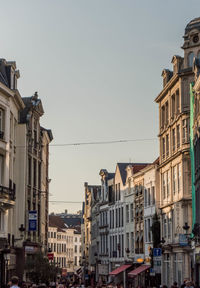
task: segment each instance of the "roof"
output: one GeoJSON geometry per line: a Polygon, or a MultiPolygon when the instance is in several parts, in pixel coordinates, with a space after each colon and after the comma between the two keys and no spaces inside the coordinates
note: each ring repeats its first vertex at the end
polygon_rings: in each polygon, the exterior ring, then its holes
{"type": "Polygon", "coordinates": [[[127,175],[126,167],[129,165],[133,165],[133,163],[117,163],[117,165],[119,168],[120,173],[123,184],[124,185],[126,181],[126,173],[127,175]]]}
{"type": "Polygon", "coordinates": [[[61,229],[66,229],[65,223],[64,222],[62,218],[58,216],[54,215],[49,215],[49,227],[54,227],[58,228],[58,231],[61,230],[60,232],[64,231],[61,229]]]}
{"type": "Polygon", "coordinates": [[[200,30],[200,17],[196,18],[195,18],[188,23],[185,29],[185,34],[186,34],[192,30],[193,29],[195,29],[200,30]]]}
{"type": "Polygon", "coordinates": [[[44,113],[44,111],[43,109],[41,100],[38,97],[38,95],[36,91],[35,94],[33,96],[27,97],[22,97],[23,103],[24,101],[25,108],[21,111],[20,116],[20,123],[27,123],[28,119],[28,117],[29,111],[33,110],[37,110],[41,117],[44,113]]]}
{"type": "Polygon", "coordinates": [[[66,224],[68,228],[75,228],[77,226],[81,226],[81,217],[71,218],[67,218],[63,217],[62,219],[65,224],[66,224]]]}
{"type": "Polygon", "coordinates": [[[142,169],[146,167],[146,166],[150,164],[151,163],[117,163],[117,164],[119,168],[121,177],[123,184],[124,185],[126,181],[127,172],[126,170],[127,166],[132,166],[133,172],[133,173],[137,173],[138,172],[142,169]]]}
{"type": "Polygon", "coordinates": [[[113,275],[113,276],[117,275],[122,272],[126,270],[132,266],[133,265],[123,265],[117,268],[111,272],[110,271],[109,275],[113,275]]]}
{"type": "Polygon", "coordinates": [[[132,168],[134,174],[138,172],[144,168],[148,165],[150,164],[148,163],[137,163],[133,165],[132,168]]]}

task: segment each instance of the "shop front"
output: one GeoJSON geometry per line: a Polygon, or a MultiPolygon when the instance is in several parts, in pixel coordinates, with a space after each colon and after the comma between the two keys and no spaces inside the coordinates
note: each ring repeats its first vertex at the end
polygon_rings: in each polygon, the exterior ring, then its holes
{"type": "Polygon", "coordinates": [[[131,269],[132,269],[132,265],[128,264],[124,264],[126,265],[123,265],[117,268],[108,274],[112,277],[112,281],[110,281],[114,284],[112,285],[119,285],[123,284],[125,288],[128,282],[128,278],[127,276],[131,269]]]}
{"type": "Polygon", "coordinates": [[[147,282],[148,282],[149,271],[151,266],[143,264],[129,272],[128,275],[128,279],[130,286],[128,287],[136,287],[140,286],[142,287],[146,287],[148,286],[147,282]]]}

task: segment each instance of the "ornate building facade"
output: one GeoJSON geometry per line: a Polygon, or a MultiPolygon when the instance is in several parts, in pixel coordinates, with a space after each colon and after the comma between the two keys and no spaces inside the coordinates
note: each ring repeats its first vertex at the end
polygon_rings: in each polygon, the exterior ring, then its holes
{"type": "Polygon", "coordinates": [[[184,51],[184,58],[176,55],[172,58],[173,71],[164,69],[162,74],[163,78],[163,89],[157,97],[156,101],[159,105],[159,129],[160,151],[160,164],[159,168],[161,188],[161,201],[160,205],[161,211],[161,230],[162,236],[165,240],[164,248],[163,275],[162,282],[168,285],[176,281],[180,284],[184,278],[192,278],[190,248],[182,243],[183,234],[190,233],[192,226],[192,203],[191,180],[190,150],[189,137],[190,107],[190,84],[194,79],[194,74],[192,68],[194,56],[199,57],[200,53],[199,31],[200,27],[200,18],[191,21],[186,27],[184,37],[184,43],[182,47],[184,51]]]}

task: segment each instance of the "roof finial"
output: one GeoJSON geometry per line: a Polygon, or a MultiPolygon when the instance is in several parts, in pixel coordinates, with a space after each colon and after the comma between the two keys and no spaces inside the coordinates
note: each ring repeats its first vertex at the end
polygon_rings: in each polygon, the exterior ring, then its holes
{"type": "Polygon", "coordinates": [[[33,96],[32,99],[37,100],[38,98],[38,92],[36,91],[33,96]]]}

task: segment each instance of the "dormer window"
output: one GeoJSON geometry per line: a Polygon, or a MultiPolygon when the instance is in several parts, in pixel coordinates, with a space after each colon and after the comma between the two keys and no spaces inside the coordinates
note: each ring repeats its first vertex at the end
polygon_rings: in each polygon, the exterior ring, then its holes
{"type": "Polygon", "coordinates": [[[191,67],[192,67],[193,64],[194,54],[195,53],[191,52],[188,54],[188,66],[191,67]]]}

